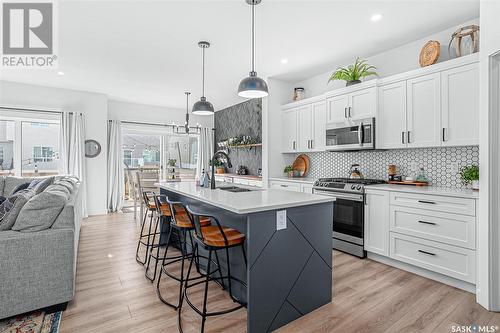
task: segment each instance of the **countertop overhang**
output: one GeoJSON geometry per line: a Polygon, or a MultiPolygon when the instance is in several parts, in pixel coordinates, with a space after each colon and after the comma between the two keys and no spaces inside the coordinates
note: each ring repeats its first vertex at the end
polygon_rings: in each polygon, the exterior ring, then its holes
{"type": "MultiPolygon", "coordinates": [[[[154,185],[169,191],[174,192],[203,202],[238,214],[246,214],[272,210],[303,206],[332,202],[336,201],[334,197],[313,194],[272,189],[259,189],[238,185],[238,187],[248,188],[252,190],[248,192],[240,192],[236,193],[218,189],[213,190],[197,186],[193,181],[174,182],[160,181],[154,185]]],[[[228,186],[228,184],[219,183],[217,187],[224,186],[228,186]]]]}

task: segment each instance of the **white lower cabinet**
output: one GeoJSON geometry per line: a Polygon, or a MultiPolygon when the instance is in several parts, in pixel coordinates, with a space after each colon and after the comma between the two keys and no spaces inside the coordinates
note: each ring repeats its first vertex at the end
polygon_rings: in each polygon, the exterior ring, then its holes
{"type": "Polygon", "coordinates": [[[434,195],[405,191],[367,189],[366,193],[364,250],[430,271],[473,284],[475,284],[476,246],[476,199],[443,195],[434,195]]]}
{"type": "Polygon", "coordinates": [[[298,181],[282,181],[273,180],[269,181],[269,188],[276,189],[292,191],[297,192],[309,193],[313,194],[313,183],[310,183],[298,181]]]}
{"type": "Polygon", "coordinates": [[[382,255],[389,256],[389,192],[385,191],[381,191],[367,190],[365,198],[365,219],[364,244],[365,250],[382,255]]]}

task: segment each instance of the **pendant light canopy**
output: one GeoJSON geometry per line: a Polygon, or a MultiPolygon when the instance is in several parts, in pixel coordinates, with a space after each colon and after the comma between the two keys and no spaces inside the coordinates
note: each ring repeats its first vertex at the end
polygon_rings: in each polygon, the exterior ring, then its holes
{"type": "Polygon", "coordinates": [[[188,92],[185,92],[186,96],[186,114],[185,127],[184,125],[186,134],[189,134],[189,95],[192,93],[188,92]]]}
{"type": "Polygon", "coordinates": [[[238,89],[238,95],[245,98],[260,98],[268,96],[268,90],[267,83],[262,79],[257,76],[257,72],[255,70],[255,49],[254,51],[255,45],[255,5],[258,5],[262,0],[245,0],[251,6],[252,12],[252,58],[251,56],[252,69],[248,77],[244,78],[240,83],[238,89]]]}
{"type": "Polygon", "coordinates": [[[214,115],[214,108],[212,104],[208,101],[204,95],[205,81],[205,49],[210,48],[210,43],[205,41],[200,41],[198,44],[199,47],[202,48],[202,95],[199,101],[194,104],[192,110],[193,114],[202,115],[214,115]]]}

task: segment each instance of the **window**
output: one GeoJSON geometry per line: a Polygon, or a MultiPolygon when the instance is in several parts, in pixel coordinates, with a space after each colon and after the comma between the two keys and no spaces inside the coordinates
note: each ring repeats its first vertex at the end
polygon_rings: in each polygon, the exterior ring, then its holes
{"type": "Polygon", "coordinates": [[[14,143],[15,123],[14,121],[6,120],[0,120],[0,175],[11,175],[15,174],[14,169],[14,143]]]}
{"type": "Polygon", "coordinates": [[[52,162],[54,159],[54,148],[52,147],[46,147],[37,146],[33,147],[33,162],[52,162]]]}
{"type": "Polygon", "coordinates": [[[131,149],[125,149],[123,150],[124,162],[126,166],[131,166],[132,160],[132,154],[133,150],[131,149]]]}

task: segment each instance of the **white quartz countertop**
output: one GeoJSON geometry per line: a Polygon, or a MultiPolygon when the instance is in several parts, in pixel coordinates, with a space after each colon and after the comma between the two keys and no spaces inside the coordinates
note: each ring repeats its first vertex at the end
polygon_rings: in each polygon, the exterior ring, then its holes
{"type": "Polygon", "coordinates": [[[391,191],[412,193],[421,194],[435,195],[450,196],[456,197],[478,199],[478,192],[468,189],[451,188],[430,186],[412,186],[408,185],[386,184],[379,184],[377,185],[372,185],[366,186],[366,189],[371,189],[391,191]]]}
{"type": "Polygon", "coordinates": [[[316,178],[300,177],[270,177],[269,180],[272,181],[285,181],[290,182],[305,183],[312,184],[317,180],[316,178]]]}
{"type": "MultiPolygon", "coordinates": [[[[334,197],[273,189],[260,189],[239,185],[237,186],[252,189],[252,191],[236,193],[219,189],[213,190],[196,186],[195,182],[189,182],[188,181],[175,183],[169,182],[161,182],[154,184],[156,186],[203,202],[238,214],[245,214],[264,211],[311,205],[315,204],[326,203],[335,201],[334,197]]],[[[216,186],[228,186],[228,184],[220,183],[216,186]]]]}

